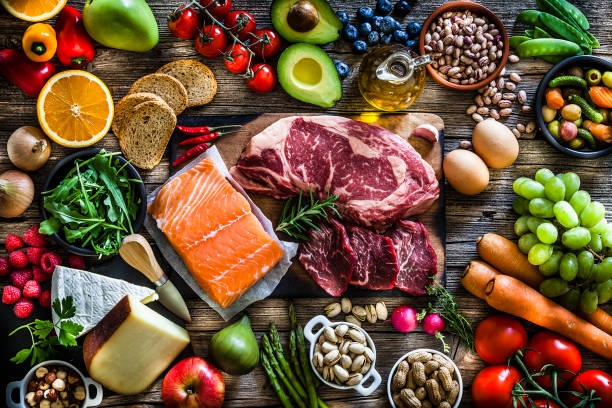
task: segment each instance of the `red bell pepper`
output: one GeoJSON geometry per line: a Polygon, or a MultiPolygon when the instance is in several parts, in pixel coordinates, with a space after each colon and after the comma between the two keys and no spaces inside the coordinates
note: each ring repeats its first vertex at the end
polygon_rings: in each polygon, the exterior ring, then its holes
{"type": "Polygon", "coordinates": [[[54,65],[49,62],[35,62],[28,59],[24,52],[19,49],[4,49],[0,51],[0,72],[7,80],[20,88],[26,94],[33,97],[37,97],[43,87],[51,76],[55,74],[56,70],[54,65]]]}
{"type": "Polygon", "coordinates": [[[88,63],[94,58],[95,51],[93,43],[85,29],[81,14],[74,8],[69,6],[65,6],[60,13],[55,25],[58,45],[56,53],[59,60],[64,66],[68,66],[74,68],[79,68],[88,63]]]}

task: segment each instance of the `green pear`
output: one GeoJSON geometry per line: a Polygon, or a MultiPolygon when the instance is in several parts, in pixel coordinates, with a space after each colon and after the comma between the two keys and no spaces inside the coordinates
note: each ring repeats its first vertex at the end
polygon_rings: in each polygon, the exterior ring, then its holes
{"type": "Polygon", "coordinates": [[[85,27],[89,35],[100,44],[113,48],[139,52],[144,52],[153,48],[158,42],[159,36],[157,23],[151,10],[145,0],[87,0],[83,12],[83,19],[85,27]]]}

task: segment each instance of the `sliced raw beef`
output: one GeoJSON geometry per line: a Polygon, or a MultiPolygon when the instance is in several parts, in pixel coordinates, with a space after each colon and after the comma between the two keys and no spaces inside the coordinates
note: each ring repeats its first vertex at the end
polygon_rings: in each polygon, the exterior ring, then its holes
{"type": "Polygon", "coordinates": [[[318,231],[312,229],[309,236],[310,240],[300,244],[298,254],[299,260],[317,284],[332,296],[340,296],[346,289],[351,278],[357,259],[353,250],[350,245],[349,238],[343,225],[336,220],[332,219],[330,224],[321,224],[318,231]]]}
{"type": "Polygon", "coordinates": [[[397,258],[392,240],[388,237],[380,235],[362,227],[351,225],[346,227],[349,236],[349,240],[357,259],[357,263],[354,269],[350,283],[352,285],[367,289],[377,290],[392,289],[395,285],[397,275],[399,271],[397,258]]]}
{"type": "Polygon", "coordinates": [[[432,282],[431,277],[437,273],[437,256],[429,240],[428,233],[423,224],[419,221],[401,220],[397,225],[395,229],[389,234],[394,243],[395,250],[399,261],[399,273],[396,280],[396,287],[413,295],[422,295],[426,293],[426,286],[432,282]]]}
{"type": "Polygon", "coordinates": [[[281,119],[253,137],[235,167],[230,170],[233,177],[249,192],[271,195],[278,199],[284,199],[311,189],[322,198],[328,194],[338,195],[338,208],[344,218],[382,232],[396,221],[426,211],[439,196],[439,186],[433,169],[414,149],[409,143],[397,135],[383,128],[337,116],[320,116],[295,116],[281,119]]]}

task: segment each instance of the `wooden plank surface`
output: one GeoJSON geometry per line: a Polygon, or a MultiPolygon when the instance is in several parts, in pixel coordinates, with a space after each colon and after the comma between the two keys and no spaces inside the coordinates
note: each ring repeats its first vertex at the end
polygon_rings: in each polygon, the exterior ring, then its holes
{"type": "MultiPolygon", "coordinates": [[[[461,196],[448,187],[445,200],[447,223],[447,284],[471,322],[476,323],[492,312],[483,302],[466,293],[458,281],[460,273],[468,260],[475,256],[474,240],[483,232],[494,231],[512,238],[512,224],[515,217],[511,212],[512,192],[509,184],[518,176],[532,174],[539,167],[546,166],[558,172],[574,169],[582,178],[584,188],[608,207],[612,209],[612,196],[609,189],[612,161],[610,156],[594,160],[578,160],[562,155],[540,138],[519,140],[521,152],[517,161],[511,168],[491,171],[491,184],[485,192],[475,197],[461,196]]],[[[140,54],[96,47],[97,56],[87,69],[101,78],[109,87],[116,102],[136,79],[177,58],[199,58],[190,41],[175,40],[166,29],[165,18],[176,2],[165,0],[149,0],[160,27],[160,44],[150,52],[140,54]]],[[[206,61],[218,79],[219,93],[212,103],[204,107],[186,111],[183,115],[217,115],[274,112],[323,112],[320,108],[294,101],[279,88],[267,96],[257,96],[248,91],[243,79],[225,72],[221,60],[206,61]]],[[[424,93],[410,111],[440,114],[445,122],[447,152],[457,147],[461,140],[469,139],[474,123],[464,112],[475,94],[446,90],[429,80],[424,93]]],[[[5,141],[18,126],[37,124],[34,100],[26,96],[4,80],[0,78],[0,172],[12,167],[6,155],[5,141]]],[[[377,366],[385,379],[396,359],[409,350],[419,347],[440,347],[435,341],[420,330],[406,335],[397,334],[387,323],[364,327],[371,333],[379,351],[377,366]]],[[[258,367],[252,374],[242,377],[225,377],[227,389],[226,407],[274,407],[278,405],[273,393],[264,380],[263,373],[258,367]]],[[[594,51],[598,55],[612,59],[612,31],[609,26],[612,16],[609,0],[576,0],[576,4],[585,12],[602,47],[594,51]]],[[[332,111],[347,114],[373,110],[360,98],[354,82],[355,64],[360,57],[352,54],[348,43],[339,42],[325,47],[333,58],[340,58],[351,65],[353,73],[343,84],[344,97],[332,111]]],[[[200,356],[206,356],[208,339],[223,325],[215,313],[202,302],[190,300],[189,305],[195,320],[188,326],[193,338],[193,351],[200,356]]],[[[249,309],[258,337],[271,320],[279,325],[285,341],[287,299],[269,299],[255,304],[249,309]]],[[[387,406],[384,387],[367,398],[358,397],[355,393],[325,389],[322,396],[335,408],[387,406]]],[[[521,10],[535,7],[535,0],[483,0],[482,3],[497,13],[511,34],[518,34],[525,28],[514,25],[514,18],[521,10]]],[[[472,407],[470,389],[473,377],[483,365],[481,361],[451,339],[453,356],[463,375],[465,390],[462,407],[472,407]]],[[[148,392],[131,397],[114,396],[108,391],[101,407],[142,407],[163,406],[160,396],[161,378],[148,392]]],[[[524,78],[519,85],[532,99],[539,79],[551,66],[533,58],[507,67],[518,73],[524,78]]],[[[0,9],[0,48],[19,46],[21,35],[29,23],[15,19],[0,9]]],[[[22,234],[31,224],[38,221],[38,207],[36,202],[21,218],[0,221],[1,236],[11,233],[22,234]]],[[[269,0],[234,0],[235,8],[251,10],[260,26],[269,25],[269,0]]],[[[299,321],[303,324],[311,317],[321,312],[329,299],[296,299],[299,321]]],[[[142,173],[149,191],[163,182],[169,175],[167,156],[155,170],[142,173]]],[[[419,1],[406,21],[421,21],[443,1],[419,1]]],[[[38,188],[49,167],[70,151],[54,145],[50,162],[32,176],[38,188]]],[[[353,16],[358,7],[367,5],[373,7],[375,0],[338,1],[331,1],[335,9],[343,9],[353,16]]],[[[394,297],[382,299],[392,308],[404,303],[420,308],[427,304],[428,298],[394,297]]],[[[612,364],[596,357],[591,352],[584,352],[583,367],[612,371],[612,364]]],[[[10,309],[2,306],[0,328],[3,335],[16,326],[16,320],[10,320],[10,309]]],[[[9,368],[3,374],[6,379],[18,380],[26,369],[14,366],[3,359],[2,365],[9,368]]],[[[531,119],[527,114],[515,115],[508,118],[508,124],[525,123],[531,119]]],[[[108,136],[96,145],[115,150],[117,145],[114,137],[108,136]]],[[[83,1],[70,1],[69,5],[82,9],[83,1]]],[[[355,303],[371,301],[367,299],[354,299],[355,303]]]]}

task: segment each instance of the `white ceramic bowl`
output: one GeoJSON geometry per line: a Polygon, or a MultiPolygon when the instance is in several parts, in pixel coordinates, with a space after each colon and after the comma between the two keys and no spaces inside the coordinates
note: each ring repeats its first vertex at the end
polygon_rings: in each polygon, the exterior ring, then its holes
{"type": "Polygon", "coordinates": [[[398,408],[395,404],[392,399],[391,385],[393,377],[397,368],[400,363],[404,360],[411,354],[419,351],[423,351],[431,353],[440,355],[446,358],[452,365],[454,369],[455,377],[459,385],[459,393],[456,401],[452,408],[458,408],[462,399],[463,391],[463,384],[461,374],[458,368],[452,359],[443,353],[437,350],[421,348],[422,349],[416,349],[405,354],[395,363],[390,372],[387,383],[387,391],[388,397],[390,404],[393,408],[398,408]]]}
{"type": "Polygon", "coordinates": [[[25,401],[25,397],[29,380],[33,377],[36,370],[42,366],[63,366],[69,368],[78,374],[82,380],[86,391],[86,396],[82,403],[81,408],[91,407],[99,405],[102,401],[103,397],[103,390],[102,386],[90,378],[86,377],[74,366],[64,361],[58,360],[49,360],[32,367],[31,369],[21,381],[15,381],[8,384],[6,390],[6,403],[9,408],[30,408],[28,404],[25,401]],[[19,402],[15,402],[12,398],[12,394],[15,389],[19,389],[19,402]],[[95,397],[91,397],[90,387],[95,387],[95,397]]]}
{"type": "Polygon", "coordinates": [[[310,365],[320,381],[333,388],[346,390],[353,389],[364,396],[368,396],[378,388],[382,380],[380,374],[376,371],[375,366],[376,358],[372,361],[370,369],[364,376],[362,380],[359,384],[352,386],[342,386],[325,380],[316,369],[313,363],[314,352],[316,343],[326,327],[335,327],[341,324],[344,324],[352,328],[356,328],[365,335],[368,345],[376,357],[376,348],[371,338],[367,332],[357,325],[343,321],[339,322],[332,322],[322,315],[318,315],[311,319],[304,328],[304,336],[310,343],[310,365]],[[372,383],[366,387],[363,386],[371,377],[373,378],[372,383]],[[316,332],[313,332],[314,326],[322,325],[316,332]]]}

